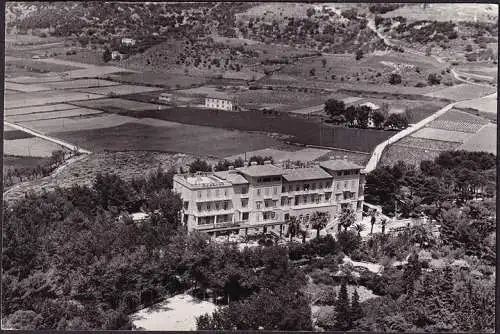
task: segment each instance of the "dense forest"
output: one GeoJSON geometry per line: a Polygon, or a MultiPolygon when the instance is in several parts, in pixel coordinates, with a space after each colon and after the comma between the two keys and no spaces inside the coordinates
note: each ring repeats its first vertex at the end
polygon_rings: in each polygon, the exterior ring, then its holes
{"type": "MultiPolygon", "coordinates": [[[[202,233],[187,233],[179,223],[180,198],[171,191],[175,170],[159,170],[143,179],[125,181],[113,174],[98,175],[91,187],[77,186],[39,195],[29,195],[15,203],[4,203],[2,301],[3,327],[25,329],[132,329],[129,315],[166,297],[187,291],[195,295],[211,289],[222,307],[212,315],[201,316],[197,321],[199,329],[313,330],[317,326],[327,330],[389,331],[439,331],[448,330],[471,331],[493,331],[494,321],[495,209],[494,201],[471,201],[457,184],[446,203],[441,203],[441,198],[425,198],[425,202],[435,206],[434,216],[441,224],[441,234],[437,236],[424,226],[410,227],[399,233],[375,233],[363,240],[355,226],[347,226],[335,236],[317,237],[305,243],[291,243],[283,247],[272,243],[241,250],[233,245],[212,242],[202,233]],[[357,261],[377,262],[384,265],[383,273],[361,272],[359,276],[343,265],[342,260],[346,255],[357,261]],[[433,267],[432,261],[466,259],[482,277],[474,276],[471,270],[461,270],[453,266],[433,267]],[[334,306],[335,310],[313,323],[311,312],[311,303],[334,306]],[[370,289],[377,297],[360,302],[357,291],[348,294],[346,286],[370,289]],[[142,223],[133,222],[128,214],[139,210],[149,213],[149,219],[142,223]],[[323,290],[315,297],[305,291],[310,283],[320,284],[323,290]],[[399,267],[390,265],[391,259],[404,260],[408,263],[399,267]],[[423,258],[422,252],[432,253],[432,258],[423,258]],[[331,274],[343,270],[341,277],[331,274]],[[340,287],[338,294],[333,292],[335,287],[340,287]]],[[[425,163],[415,174],[430,178],[433,173],[445,173],[444,166],[449,166],[452,174],[465,159],[465,153],[446,153],[432,162],[425,163]]],[[[494,158],[483,154],[470,154],[468,159],[478,164],[463,163],[460,168],[470,173],[493,168],[494,158]]],[[[378,185],[371,180],[369,192],[375,196],[378,185]]],[[[198,159],[190,169],[199,170],[204,161],[198,159]]],[[[387,194],[398,193],[399,188],[393,188],[387,194]]],[[[221,170],[228,164],[221,162],[221,170]]]]}

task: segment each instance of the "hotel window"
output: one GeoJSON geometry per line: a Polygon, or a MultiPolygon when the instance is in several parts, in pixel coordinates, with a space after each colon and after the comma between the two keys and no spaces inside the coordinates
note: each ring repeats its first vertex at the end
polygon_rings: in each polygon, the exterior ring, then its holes
{"type": "Polygon", "coordinates": [[[211,190],[207,190],[207,197],[211,197],[211,190]]]}
{"type": "Polygon", "coordinates": [[[325,199],[326,201],[330,200],[331,196],[331,193],[329,192],[327,193],[325,193],[325,199]]]}
{"type": "Polygon", "coordinates": [[[224,201],[223,204],[223,208],[224,210],[228,210],[228,201],[224,201]]]}
{"type": "Polygon", "coordinates": [[[314,190],[316,190],[316,183],[312,183],[311,185],[311,189],[314,190]]]}
{"type": "Polygon", "coordinates": [[[243,194],[247,194],[249,189],[248,186],[243,186],[241,189],[241,193],[243,194]]]}
{"type": "Polygon", "coordinates": [[[307,195],[303,195],[303,202],[306,203],[307,203],[307,195]]]}
{"type": "Polygon", "coordinates": [[[215,205],[215,210],[219,210],[220,208],[219,202],[216,202],[215,205]]]}
{"type": "Polygon", "coordinates": [[[244,198],[246,199],[241,199],[241,206],[244,208],[248,206],[248,198],[244,198]]]}
{"type": "Polygon", "coordinates": [[[345,181],[344,184],[344,188],[345,190],[348,186],[348,181],[345,181]]]}
{"type": "Polygon", "coordinates": [[[282,188],[282,192],[285,193],[286,192],[286,188],[283,184],[282,188]]]}
{"type": "Polygon", "coordinates": [[[271,218],[274,219],[276,218],[276,213],[275,212],[271,212],[271,218]]]}
{"type": "Polygon", "coordinates": [[[309,184],[304,184],[304,190],[309,190],[309,184]]]}
{"type": "Polygon", "coordinates": [[[208,211],[212,210],[211,209],[211,205],[212,204],[208,203],[206,205],[208,211]]]}
{"type": "Polygon", "coordinates": [[[244,212],[243,214],[242,212],[242,219],[243,221],[247,221],[249,218],[249,214],[248,212],[244,212]]]}
{"type": "Polygon", "coordinates": [[[300,191],[300,184],[297,184],[295,190],[296,191],[300,191]]]}
{"type": "Polygon", "coordinates": [[[200,202],[199,204],[198,202],[197,207],[198,211],[201,211],[202,209],[200,202]]]}
{"type": "Polygon", "coordinates": [[[300,196],[296,195],[298,196],[295,196],[294,206],[295,205],[299,205],[300,203],[300,196]]]}
{"type": "Polygon", "coordinates": [[[187,210],[189,206],[189,202],[188,201],[184,201],[183,205],[185,210],[187,210]]]}
{"type": "Polygon", "coordinates": [[[337,172],[337,176],[342,176],[342,171],[338,171],[340,172],[337,172]]]}
{"type": "Polygon", "coordinates": [[[289,192],[292,192],[293,190],[293,186],[291,185],[289,185],[289,192]]]}
{"type": "Polygon", "coordinates": [[[279,201],[275,200],[273,202],[273,207],[277,207],[278,202],[279,201]]]}
{"type": "Polygon", "coordinates": [[[273,187],[273,192],[275,196],[278,192],[278,188],[277,187],[273,187]]]}
{"type": "Polygon", "coordinates": [[[319,204],[320,202],[320,197],[322,196],[316,196],[315,200],[316,204],[319,204]]]}
{"type": "Polygon", "coordinates": [[[265,188],[265,195],[268,196],[269,196],[270,190],[269,188],[265,188]]]}
{"type": "Polygon", "coordinates": [[[202,196],[202,192],[201,191],[197,191],[198,197],[199,198],[203,197],[202,196]]]}
{"type": "Polygon", "coordinates": [[[282,197],[281,200],[281,206],[283,206],[287,205],[288,198],[286,197],[282,197]]]}
{"type": "Polygon", "coordinates": [[[224,191],[224,195],[227,196],[228,195],[228,191],[226,188],[224,191]]]}
{"type": "Polygon", "coordinates": [[[218,197],[219,197],[220,191],[219,193],[219,189],[216,189],[215,192],[215,196],[218,197]]]}
{"type": "Polygon", "coordinates": [[[261,194],[261,190],[259,189],[257,189],[257,196],[260,196],[261,194]]]}
{"type": "Polygon", "coordinates": [[[256,204],[256,208],[259,209],[261,208],[261,203],[263,202],[257,201],[256,204]]]}

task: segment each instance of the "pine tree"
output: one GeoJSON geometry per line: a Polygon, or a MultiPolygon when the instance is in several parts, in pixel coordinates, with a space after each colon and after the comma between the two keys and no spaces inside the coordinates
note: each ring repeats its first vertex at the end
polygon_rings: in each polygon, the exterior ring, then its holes
{"type": "Polygon", "coordinates": [[[404,270],[403,277],[405,293],[409,295],[413,293],[414,287],[414,283],[421,275],[422,271],[422,267],[419,261],[417,252],[413,252],[408,259],[408,263],[404,270]]]}
{"type": "Polygon", "coordinates": [[[336,313],[334,325],[336,330],[344,331],[350,329],[351,324],[350,317],[349,297],[348,296],[346,284],[344,281],[341,285],[336,304],[335,311],[336,313]]]}
{"type": "Polygon", "coordinates": [[[351,299],[351,322],[353,323],[358,320],[362,318],[364,316],[363,311],[359,302],[359,296],[357,292],[357,289],[355,289],[352,295],[351,299]]]}

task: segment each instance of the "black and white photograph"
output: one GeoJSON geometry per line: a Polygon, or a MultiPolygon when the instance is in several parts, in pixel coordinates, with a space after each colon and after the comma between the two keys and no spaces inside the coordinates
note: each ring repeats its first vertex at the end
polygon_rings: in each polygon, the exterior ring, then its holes
{"type": "Polygon", "coordinates": [[[4,9],[3,167],[1,313],[1,330],[121,331],[400,332],[496,333],[496,280],[498,3],[299,2],[235,2],[5,1],[4,9]]]}

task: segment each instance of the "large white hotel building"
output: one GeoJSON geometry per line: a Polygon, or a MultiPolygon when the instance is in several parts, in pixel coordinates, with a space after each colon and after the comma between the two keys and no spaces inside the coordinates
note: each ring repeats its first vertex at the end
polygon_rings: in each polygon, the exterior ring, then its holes
{"type": "Polygon", "coordinates": [[[247,235],[263,232],[274,232],[283,236],[287,231],[287,223],[290,216],[294,216],[307,225],[312,214],[317,211],[328,212],[330,219],[335,219],[344,207],[351,206],[356,210],[360,219],[363,202],[364,175],[361,166],[349,161],[344,157],[321,162],[312,167],[286,169],[267,162],[263,165],[253,163],[249,166],[218,172],[187,174],[178,174],[174,176],[174,191],[180,194],[183,201],[181,216],[182,221],[189,231],[198,230],[214,235],[231,232],[247,235]]]}

